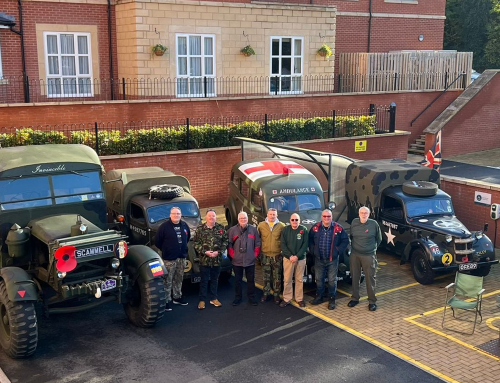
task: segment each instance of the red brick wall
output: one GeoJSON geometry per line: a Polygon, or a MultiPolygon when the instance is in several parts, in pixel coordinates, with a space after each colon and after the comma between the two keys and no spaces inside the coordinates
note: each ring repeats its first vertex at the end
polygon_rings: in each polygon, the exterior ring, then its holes
{"type": "MultiPolygon", "coordinates": [[[[202,207],[211,207],[225,204],[228,194],[228,185],[232,165],[241,160],[241,152],[239,148],[227,148],[220,150],[191,151],[188,153],[169,153],[160,155],[156,154],[128,155],[120,158],[113,156],[100,158],[106,170],[134,167],[158,166],[184,176],[190,181],[192,188],[192,193],[202,207]]],[[[367,138],[367,152],[354,153],[354,143],[355,139],[317,142],[313,143],[297,144],[297,146],[323,151],[342,154],[352,158],[363,159],[375,159],[401,157],[406,159],[407,135],[398,135],[394,136],[376,136],[367,138]],[[390,152],[386,151],[388,147],[392,148],[390,152]]]]}
{"type": "MultiPolygon", "coordinates": [[[[470,230],[482,230],[485,223],[489,223],[489,228],[487,234],[493,242],[495,235],[495,222],[490,217],[490,207],[479,205],[474,203],[474,197],[476,191],[492,194],[492,203],[500,203],[500,187],[497,185],[490,188],[480,185],[475,185],[471,182],[464,183],[465,179],[458,182],[450,178],[443,177],[441,184],[441,188],[452,197],[456,215],[467,227],[470,230]]],[[[500,227],[496,234],[496,247],[500,249],[500,227]]]]}

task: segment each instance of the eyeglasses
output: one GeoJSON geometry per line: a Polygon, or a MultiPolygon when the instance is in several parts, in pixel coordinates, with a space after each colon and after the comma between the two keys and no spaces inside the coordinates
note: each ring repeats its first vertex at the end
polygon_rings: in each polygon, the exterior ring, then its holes
{"type": "Polygon", "coordinates": [[[332,216],[326,215],[322,215],[323,218],[332,218],[332,216]]]}
{"type": "Polygon", "coordinates": [[[299,221],[299,219],[290,219],[290,221],[299,221]]]}

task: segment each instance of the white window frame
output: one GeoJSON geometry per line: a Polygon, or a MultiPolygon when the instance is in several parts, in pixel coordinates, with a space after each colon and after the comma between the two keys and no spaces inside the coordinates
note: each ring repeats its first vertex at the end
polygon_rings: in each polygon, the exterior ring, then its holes
{"type": "MultiPolygon", "coordinates": [[[[205,93],[191,93],[191,82],[188,80],[188,88],[187,93],[180,93],[181,88],[179,81],[180,79],[193,79],[198,78],[203,79],[204,77],[213,78],[213,84],[211,85],[212,91],[207,92],[207,97],[216,97],[217,92],[216,89],[216,83],[215,79],[216,75],[216,38],[214,34],[186,33],[178,33],[176,36],[176,73],[177,77],[176,90],[176,97],[205,97],[205,93]],[[190,55],[189,42],[189,37],[195,37],[201,37],[201,55],[190,55]],[[190,57],[201,57],[201,76],[194,76],[190,75],[191,68],[190,61],[190,57]],[[213,72],[210,76],[205,74],[205,58],[209,58],[211,57],[213,61],[213,72]],[[179,55],[179,37],[185,37],[187,42],[185,55],[179,55]],[[208,55],[204,53],[205,42],[205,38],[212,38],[212,55],[208,55]],[[186,58],[187,74],[180,74],[179,58],[186,58]]],[[[202,82],[201,89],[204,90],[202,82]]]]}
{"type": "Polygon", "coordinates": [[[270,56],[269,69],[270,73],[269,90],[269,94],[273,95],[276,94],[284,95],[289,94],[304,94],[304,82],[303,84],[304,72],[303,70],[304,66],[304,37],[300,36],[270,36],[270,56]],[[296,90],[282,91],[282,80],[280,79],[290,77],[292,87],[294,83],[293,78],[300,78],[300,89],[296,90]],[[291,59],[291,75],[281,75],[281,61],[283,57],[291,59]],[[291,44],[291,55],[283,56],[282,53],[282,39],[292,39],[291,44]],[[272,62],[275,57],[279,57],[279,74],[277,75],[273,73],[272,62]],[[301,61],[300,73],[294,73],[294,58],[300,57],[301,61]],[[272,50],[273,48],[273,40],[279,39],[279,54],[274,56],[272,50]],[[301,51],[300,55],[295,55],[295,40],[301,40],[301,51]],[[279,86],[278,91],[272,90],[272,85],[275,77],[279,77],[279,86]]]}
{"type": "Polygon", "coordinates": [[[83,32],[54,32],[46,31],[43,33],[44,45],[44,52],[46,76],[46,94],[48,98],[91,97],[95,96],[92,82],[93,74],[91,48],[91,34],[83,32]],[[75,57],[75,75],[62,75],[62,56],[71,56],[61,54],[60,39],[60,35],[73,35],[75,47],[73,56],[75,57]],[[57,38],[58,53],[49,55],[51,56],[57,56],[58,60],[59,74],[55,75],[49,73],[49,56],[47,46],[47,36],[56,34],[57,38]],[[75,77],[76,81],[76,93],[64,93],[65,86],[63,83],[63,79],[70,79],[75,77]],[[80,74],[79,62],[78,57],[81,56],[88,56],[89,74],[80,74]],[[88,45],[87,48],[88,54],[78,54],[78,36],[86,36],[88,45]],[[60,79],[61,94],[49,92],[50,87],[49,79],[60,79]],[[90,90],[89,92],[80,92],[80,88],[79,79],[88,79],[90,90]]]}

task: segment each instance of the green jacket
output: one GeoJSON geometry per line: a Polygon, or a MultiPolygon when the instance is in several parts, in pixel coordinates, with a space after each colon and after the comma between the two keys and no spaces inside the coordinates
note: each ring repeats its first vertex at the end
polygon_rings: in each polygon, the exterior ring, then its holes
{"type": "Polygon", "coordinates": [[[306,227],[300,224],[296,230],[293,229],[291,225],[287,225],[282,231],[281,240],[281,249],[284,257],[288,259],[293,255],[297,256],[299,260],[305,259],[308,246],[308,231],[306,227]]]}
{"type": "Polygon", "coordinates": [[[228,239],[227,232],[221,224],[215,223],[214,228],[209,228],[206,223],[202,223],[196,229],[194,237],[194,248],[199,258],[201,266],[219,266],[222,261],[222,253],[228,248],[228,239]],[[218,251],[219,253],[217,257],[210,257],[205,254],[206,251],[218,251]]]}
{"type": "Polygon", "coordinates": [[[257,228],[259,235],[261,239],[261,252],[265,255],[270,257],[274,257],[281,254],[281,248],[280,243],[282,230],[284,229],[285,225],[279,221],[274,224],[272,232],[267,221],[259,223],[257,228]]]}

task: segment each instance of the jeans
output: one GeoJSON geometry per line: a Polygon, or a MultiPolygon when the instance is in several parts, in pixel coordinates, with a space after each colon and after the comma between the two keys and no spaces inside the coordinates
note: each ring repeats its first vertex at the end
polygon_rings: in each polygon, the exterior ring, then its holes
{"type": "Polygon", "coordinates": [[[322,297],[324,293],[325,287],[325,279],[328,275],[328,292],[330,298],[335,298],[337,289],[337,276],[339,259],[338,257],[332,261],[326,260],[320,260],[319,258],[315,258],[315,276],[317,288],[317,296],[322,297]]]}
{"type": "Polygon", "coordinates": [[[205,301],[207,297],[207,293],[209,281],[210,281],[210,300],[214,300],[218,299],[217,293],[218,285],[218,280],[220,272],[221,266],[215,266],[212,267],[208,266],[201,266],[201,276],[199,296],[199,301],[205,301]]]}
{"type": "Polygon", "coordinates": [[[242,266],[233,266],[235,277],[235,299],[242,299],[242,283],[243,273],[244,271],[247,281],[247,295],[249,300],[255,300],[255,280],[254,282],[255,274],[255,265],[251,266],[244,267],[242,266]]]}

